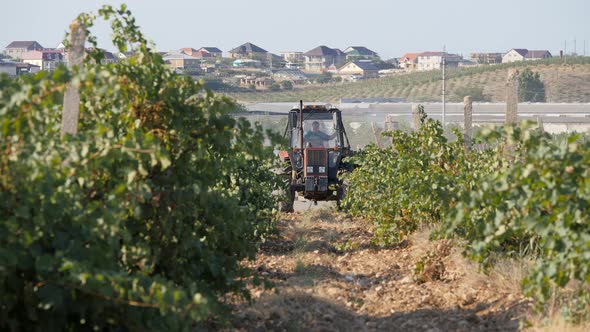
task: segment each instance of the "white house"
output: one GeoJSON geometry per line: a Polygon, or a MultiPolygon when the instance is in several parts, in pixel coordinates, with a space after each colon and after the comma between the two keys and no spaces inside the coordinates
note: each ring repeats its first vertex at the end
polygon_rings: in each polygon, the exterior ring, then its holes
{"type": "Polygon", "coordinates": [[[399,67],[407,71],[411,71],[417,69],[417,57],[422,53],[405,53],[399,60],[399,67]]]}
{"type": "Polygon", "coordinates": [[[369,61],[351,61],[339,68],[337,72],[339,76],[345,77],[360,76],[367,78],[373,78],[378,77],[379,69],[369,61]]]}
{"type": "Polygon", "coordinates": [[[34,51],[40,51],[44,49],[38,42],[34,41],[13,41],[6,47],[4,53],[10,57],[14,59],[22,59],[22,54],[27,52],[34,51]]]}
{"type": "Polygon", "coordinates": [[[456,54],[451,54],[444,52],[424,52],[419,54],[416,58],[417,62],[417,69],[422,71],[440,69],[442,68],[443,57],[447,68],[458,67],[459,63],[462,59],[462,57],[456,54]]]}
{"type": "Polygon", "coordinates": [[[525,57],[529,50],[525,49],[510,49],[502,58],[502,63],[507,63],[519,61],[524,61],[525,57]]]}
{"type": "Polygon", "coordinates": [[[512,49],[506,53],[502,58],[502,63],[507,63],[519,61],[529,61],[540,60],[545,59],[553,57],[550,52],[546,50],[539,50],[517,49],[512,49]]]}
{"type": "Polygon", "coordinates": [[[21,58],[24,63],[27,63],[32,65],[39,66],[41,70],[52,71],[56,69],[60,64],[64,64],[66,60],[65,59],[64,52],[61,50],[44,50],[40,51],[32,51],[26,52],[21,54],[21,58]]]}

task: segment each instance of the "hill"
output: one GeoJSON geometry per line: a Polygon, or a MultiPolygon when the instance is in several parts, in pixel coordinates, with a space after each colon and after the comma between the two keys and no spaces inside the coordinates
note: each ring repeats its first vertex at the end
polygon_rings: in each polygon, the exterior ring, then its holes
{"type": "MultiPolygon", "coordinates": [[[[480,92],[483,101],[500,102],[504,101],[504,85],[509,69],[514,68],[523,70],[528,67],[535,71],[540,73],[541,79],[545,83],[547,102],[590,102],[590,57],[581,57],[577,58],[568,58],[566,64],[562,59],[556,58],[544,61],[526,62],[467,68],[461,68],[448,70],[447,81],[447,91],[448,101],[460,101],[466,93],[480,92]]],[[[335,83],[300,87],[290,91],[234,93],[230,95],[243,103],[256,102],[286,102],[297,101],[301,99],[330,102],[338,102],[340,98],[383,97],[402,97],[409,101],[421,102],[430,101],[439,101],[442,95],[441,90],[442,76],[440,71],[430,71],[399,74],[395,76],[355,82],[335,83]]]]}

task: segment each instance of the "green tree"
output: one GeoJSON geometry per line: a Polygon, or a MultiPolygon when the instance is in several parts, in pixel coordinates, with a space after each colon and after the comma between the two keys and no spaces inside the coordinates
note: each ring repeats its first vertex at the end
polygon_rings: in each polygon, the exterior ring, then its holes
{"type": "Polygon", "coordinates": [[[292,90],[293,88],[293,84],[292,82],[288,80],[285,80],[281,82],[281,87],[285,90],[292,90]]]}
{"type": "Polygon", "coordinates": [[[281,89],[281,85],[279,83],[273,82],[268,85],[269,90],[273,91],[277,91],[281,89]]]}
{"type": "Polygon", "coordinates": [[[378,59],[376,59],[371,62],[380,70],[389,69],[395,68],[395,66],[391,63],[378,59]]]}
{"type": "Polygon", "coordinates": [[[541,81],[539,72],[534,72],[529,68],[525,68],[518,76],[518,96],[520,102],[546,102],[545,88],[544,83],[541,81]]]}
{"type": "Polygon", "coordinates": [[[329,83],[331,80],[332,82],[332,74],[328,72],[322,72],[315,80],[316,82],[322,84],[329,83]]]}

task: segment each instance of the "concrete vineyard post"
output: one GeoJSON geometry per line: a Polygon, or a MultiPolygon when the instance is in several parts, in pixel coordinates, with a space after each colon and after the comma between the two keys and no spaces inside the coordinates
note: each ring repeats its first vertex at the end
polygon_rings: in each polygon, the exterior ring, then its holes
{"type": "Polygon", "coordinates": [[[506,111],[505,124],[513,124],[517,122],[518,102],[518,81],[517,83],[518,70],[513,69],[508,71],[508,77],[506,83],[506,111]]]}
{"type": "Polygon", "coordinates": [[[470,96],[465,96],[464,99],[464,147],[466,151],[469,151],[471,147],[472,133],[472,101],[470,96]]]}
{"type": "Polygon", "coordinates": [[[542,133],[544,133],[544,126],[542,118],[539,114],[536,118],[539,130],[542,133]]]}
{"type": "Polygon", "coordinates": [[[419,104],[413,104],[412,107],[412,113],[413,117],[414,129],[415,131],[419,131],[421,126],[420,116],[419,111],[419,104]]]}
{"type": "MultiPolygon", "coordinates": [[[[64,107],[62,115],[61,133],[62,137],[66,134],[74,135],[77,133],[80,105],[80,95],[78,86],[79,82],[71,81],[66,87],[64,98],[64,107]]],[[[73,68],[82,64],[85,54],[86,28],[82,23],[76,20],[70,25],[70,44],[67,50],[68,67],[73,68]]]]}
{"type": "Polygon", "coordinates": [[[374,136],[375,142],[378,147],[378,148],[382,148],[382,146],[380,136],[381,131],[377,126],[375,122],[372,122],[371,125],[372,131],[374,136]]]}

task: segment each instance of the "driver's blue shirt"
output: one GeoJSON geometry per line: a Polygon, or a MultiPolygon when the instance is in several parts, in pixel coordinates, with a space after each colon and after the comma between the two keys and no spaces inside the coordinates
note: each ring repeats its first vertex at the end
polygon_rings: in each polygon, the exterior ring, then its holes
{"type": "Polygon", "coordinates": [[[304,136],[304,139],[309,140],[319,139],[324,140],[330,140],[330,136],[320,131],[315,131],[317,132],[312,131],[308,131],[304,136]]]}

